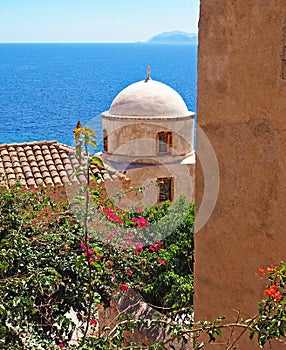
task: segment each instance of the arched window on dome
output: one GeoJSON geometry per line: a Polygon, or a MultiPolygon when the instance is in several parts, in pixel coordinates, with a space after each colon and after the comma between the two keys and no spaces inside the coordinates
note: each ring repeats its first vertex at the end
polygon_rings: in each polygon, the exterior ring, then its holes
{"type": "Polygon", "coordinates": [[[157,179],[157,183],[159,187],[158,202],[163,202],[168,200],[172,201],[174,196],[174,191],[173,178],[171,177],[167,177],[169,178],[159,178],[157,179]]]}
{"type": "Polygon", "coordinates": [[[168,131],[164,131],[157,133],[157,152],[158,154],[171,153],[172,143],[172,133],[168,131]]]}
{"type": "Polygon", "coordinates": [[[104,152],[108,152],[108,134],[106,129],[104,129],[103,132],[103,150],[104,152]]]}

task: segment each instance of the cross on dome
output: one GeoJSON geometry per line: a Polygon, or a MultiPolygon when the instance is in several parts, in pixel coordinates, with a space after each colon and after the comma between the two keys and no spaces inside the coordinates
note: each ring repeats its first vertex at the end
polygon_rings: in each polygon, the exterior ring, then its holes
{"type": "Polygon", "coordinates": [[[150,66],[148,66],[147,71],[147,77],[145,81],[145,82],[149,82],[147,81],[151,80],[150,73],[151,75],[151,71],[150,66]]]}

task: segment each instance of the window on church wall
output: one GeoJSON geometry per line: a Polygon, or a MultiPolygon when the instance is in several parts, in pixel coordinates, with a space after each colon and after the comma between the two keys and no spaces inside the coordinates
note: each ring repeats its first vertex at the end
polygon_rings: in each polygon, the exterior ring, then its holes
{"type": "Polygon", "coordinates": [[[159,154],[166,153],[171,153],[172,141],[172,134],[171,132],[167,132],[163,131],[165,132],[159,132],[157,135],[157,144],[158,152],[159,154]]]}
{"type": "Polygon", "coordinates": [[[157,181],[159,188],[159,193],[158,200],[159,202],[163,202],[168,200],[172,201],[173,197],[173,179],[171,178],[158,178],[157,181]]]}
{"type": "Polygon", "coordinates": [[[107,130],[104,129],[103,132],[103,151],[106,152],[108,151],[108,137],[107,130]]]}

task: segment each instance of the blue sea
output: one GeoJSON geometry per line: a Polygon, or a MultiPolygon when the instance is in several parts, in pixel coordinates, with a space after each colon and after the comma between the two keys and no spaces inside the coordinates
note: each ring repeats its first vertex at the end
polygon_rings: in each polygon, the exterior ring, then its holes
{"type": "Polygon", "coordinates": [[[55,140],[73,146],[73,136],[72,131],[79,119],[84,126],[93,119],[99,143],[101,149],[101,112],[108,110],[113,100],[120,91],[132,83],[145,79],[147,74],[147,66],[151,65],[151,77],[172,87],[182,96],[190,111],[196,111],[197,47],[193,45],[162,45],[133,43],[135,44],[0,44],[0,143],[8,143],[47,140],[55,140]]]}

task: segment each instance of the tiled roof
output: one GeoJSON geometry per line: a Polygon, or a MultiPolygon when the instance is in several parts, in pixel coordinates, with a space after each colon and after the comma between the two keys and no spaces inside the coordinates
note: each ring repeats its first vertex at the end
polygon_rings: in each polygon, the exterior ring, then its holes
{"type": "MultiPolygon", "coordinates": [[[[74,148],[60,143],[56,141],[43,141],[39,142],[32,142],[12,144],[0,144],[0,185],[5,185],[10,187],[18,181],[27,188],[37,188],[43,186],[62,186],[66,183],[84,183],[86,180],[85,174],[81,171],[75,178],[73,175],[74,170],[78,167],[79,163],[76,157],[74,148]]],[[[119,179],[120,181],[124,178],[123,174],[107,166],[103,167],[99,165],[93,165],[92,172],[98,173],[104,181],[119,179]]]]}

